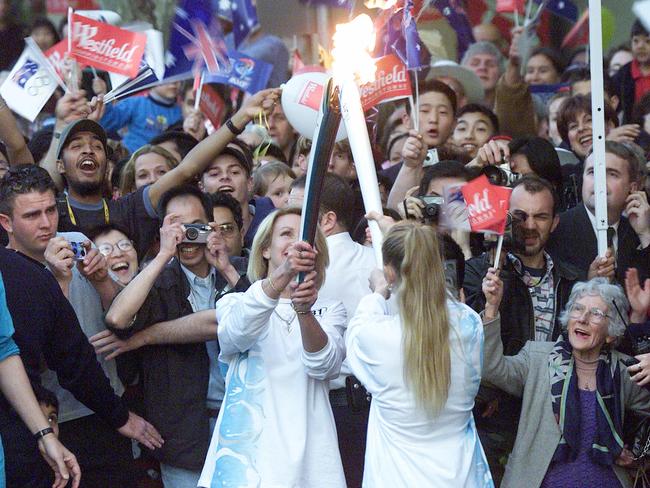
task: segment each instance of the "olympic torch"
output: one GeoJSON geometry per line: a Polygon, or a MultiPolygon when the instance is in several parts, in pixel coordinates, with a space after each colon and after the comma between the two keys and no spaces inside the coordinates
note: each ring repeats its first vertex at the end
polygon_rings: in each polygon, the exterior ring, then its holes
{"type": "MultiPolygon", "coordinates": [[[[341,111],[354,161],[366,213],[375,211],[382,215],[383,211],[374,161],[362,106],[359,85],[374,81],[376,69],[375,62],[369,54],[374,49],[375,35],[372,21],[368,15],[362,14],[349,23],[337,25],[333,40],[333,64],[334,80],[340,88],[340,97],[341,111]]],[[[377,264],[380,268],[383,263],[381,249],[383,237],[377,223],[370,220],[369,225],[377,264]]]]}

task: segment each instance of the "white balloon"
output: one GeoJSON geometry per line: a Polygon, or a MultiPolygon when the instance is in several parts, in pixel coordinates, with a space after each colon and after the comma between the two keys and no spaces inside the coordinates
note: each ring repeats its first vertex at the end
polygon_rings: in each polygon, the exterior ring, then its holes
{"type": "MultiPolygon", "coordinates": [[[[292,127],[301,135],[309,139],[313,139],[322,100],[322,94],[329,77],[325,72],[307,72],[293,76],[283,87],[281,100],[284,113],[292,127]]],[[[340,123],[336,138],[336,142],[345,139],[347,135],[343,122],[340,123]]]]}

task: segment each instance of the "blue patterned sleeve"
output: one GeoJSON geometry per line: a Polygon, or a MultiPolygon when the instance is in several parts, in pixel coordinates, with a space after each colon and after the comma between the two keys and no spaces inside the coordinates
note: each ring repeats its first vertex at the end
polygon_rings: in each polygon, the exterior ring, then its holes
{"type": "Polygon", "coordinates": [[[19,354],[19,350],[12,338],[14,331],[13,322],[7,306],[4,283],[0,274],[0,362],[10,356],[19,354]]]}

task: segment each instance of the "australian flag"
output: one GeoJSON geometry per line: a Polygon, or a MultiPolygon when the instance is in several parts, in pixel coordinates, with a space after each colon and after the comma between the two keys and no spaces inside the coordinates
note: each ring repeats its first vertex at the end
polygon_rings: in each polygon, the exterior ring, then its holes
{"type": "Polygon", "coordinates": [[[256,9],[255,0],[217,0],[217,15],[231,22],[235,47],[238,47],[248,36],[253,29],[259,26],[259,22],[256,9]]]}
{"type": "MultiPolygon", "coordinates": [[[[551,12],[558,16],[562,17],[572,22],[576,22],[579,16],[579,12],[577,6],[570,0],[549,0],[546,6],[546,9],[551,12]]],[[[540,3],[539,1],[536,3],[540,3]]]]}
{"type": "Polygon", "coordinates": [[[458,60],[461,60],[465,52],[468,48],[475,40],[472,31],[472,27],[468,19],[465,11],[459,0],[438,0],[434,2],[435,8],[445,17],[449,24],[454,30],[457,36],[457,42],[458,60]]]}
{"type": "Polygon", "coordinates": [[[210,28],[215,20],[211,0],[181,0],[176,9],[175,15],[171,23],[168,49],[166,53],[164,82],[168,82],[192,78],[196,60],[193,55],[187,55],[195,45],[192,39],[187,37],[187,33],[195,33],[194,27],[199,23],[210,28]]]}
{"type": "Polygon", "coordinates": [[[231,69],[228,71],[223,71],[215,75],[211,75],[206,74],[204,78],[204,83],[211,83],[228,84],[248,93],[253,94],[265,88],[266,87],[273,68],[271,64],[261,61],[235,51],[230,51],[230,61],[231,69]]]}
{"type": "Polygon", "coordinates": [[[26,84],[28,80],[34,76],[38,72],[39,68],[39,64],[28,57],[23,65],[23,66],[16,71],[12,77],[12,81],[24,89],[26,84]]]}
{"type": "Polygon", "coordinates": [[[428,66],[431,58],[430,53],[420,38],[413,14],[413,0],[406,0],[404,7],[394,10],[387,19],[388,10],[380,15],[375,22],[378,41],[374,56],[378,57],[395,53],[404,63],[408,69],[418,69],[428,66]]]}

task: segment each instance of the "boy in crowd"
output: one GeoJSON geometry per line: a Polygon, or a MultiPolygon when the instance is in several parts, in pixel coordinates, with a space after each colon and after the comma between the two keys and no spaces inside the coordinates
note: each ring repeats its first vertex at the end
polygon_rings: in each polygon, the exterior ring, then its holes
{"type": "Polygon", "coordinates": [[[644,94],[650,91],[650,36],[647,30],[643,25],[640,20],[636,20],[632,26],[630,34],[630,41],[633,58],[631,62],[622,67],[615,76],[613,85],[620,90],[617,94],[620,99],[621,107],[623,114],[623,123],[632,123],[632,110],[635,103],[641,99],[644,94]]]}

